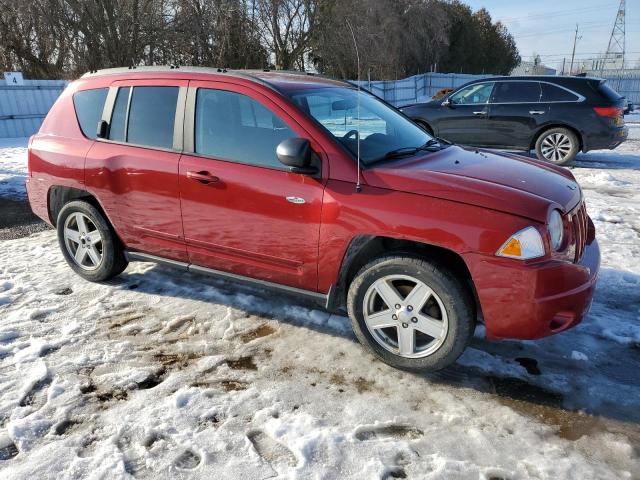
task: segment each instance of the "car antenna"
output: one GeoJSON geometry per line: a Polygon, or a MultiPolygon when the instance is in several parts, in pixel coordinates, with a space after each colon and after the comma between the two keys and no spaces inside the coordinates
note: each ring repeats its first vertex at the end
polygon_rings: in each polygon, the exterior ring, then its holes
{"type": "Polygon", "coordinates": [[[357,122],[358,126],[357,133],[357,175],[356,192],[358,193],[362,191],[361,184],[360,153],[360,133],[359,129],[360,125],[360,62],[358,49],[356,40],[354,32],[351,24],[348,19],[345,19],[351,33],[353,40],[356,54],[357,62],[357,122]]]}

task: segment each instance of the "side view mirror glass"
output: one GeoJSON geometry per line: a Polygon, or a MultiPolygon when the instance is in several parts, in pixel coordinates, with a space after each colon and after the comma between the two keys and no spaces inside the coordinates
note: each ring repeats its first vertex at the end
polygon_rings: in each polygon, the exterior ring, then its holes
{"type": "Polygon", "coordinates": [[[296,137],[283,140],[277,147],[276,152],[277,157],[280,162],[288,167],[291,172],[303,174],[315,174],[318,170],[315,166],[311,165],[312,159],[312,151],[309,140],[303,138],[296,137]]]}

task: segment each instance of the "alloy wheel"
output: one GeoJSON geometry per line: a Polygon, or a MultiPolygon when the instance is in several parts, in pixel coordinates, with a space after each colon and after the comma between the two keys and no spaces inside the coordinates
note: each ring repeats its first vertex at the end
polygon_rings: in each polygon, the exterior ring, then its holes
{"type": "Polygon", "coordinates": [[[364,296],[363,305],[364,320],[368,330],[377,343],[390,352],[406,358],[421,358],[436,352],[444,342],[448,331],[448,317],[442,301],[438,295],[425,283],[413,277],[405,275],[389,275],[376,280],[369,288],[364,296]]]}
{"type": "Polygon", "coordinates": [[[566,135],[562,133],[552,133],[544,138],[541,145],[541,151],[544,158],[552,162],[561,162],[569,155],[573,147],[571,139],[566,135]]]}
{"type": "Polygon", "coordinates": [[[69,215],[65,221],[64,230],[64,234],[65,246],[68,252],[78,266],[85,270],[96,270],[100,265],[103,258],[103,239],[95,223],[86,215],[80,212],[76,212],[69,215]]]}

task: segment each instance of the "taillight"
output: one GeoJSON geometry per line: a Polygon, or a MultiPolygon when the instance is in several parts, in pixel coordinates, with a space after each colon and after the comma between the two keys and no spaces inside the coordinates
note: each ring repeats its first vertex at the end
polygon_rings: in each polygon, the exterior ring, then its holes
{"type": "Polygon", "coordinates": [[[617,118],[622,115],[623,109],[616,107],[594,107],[594,111],[595,111],[597,115],[610,118],[617,118]]]}

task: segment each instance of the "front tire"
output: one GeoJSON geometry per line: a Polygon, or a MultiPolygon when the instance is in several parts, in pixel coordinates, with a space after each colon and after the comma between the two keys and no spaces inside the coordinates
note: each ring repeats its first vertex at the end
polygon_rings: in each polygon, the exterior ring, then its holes
{"type": "Polygon", "coordinates": [[[384,362],[396,368],[413,371],[437,371],[455,362],[462,353],[472,338],[475,325],[475,305],[468,290],[450,269],[434,261],[404,256],[391,256],[374,260],[362,268],[350,285],[347,302],[348,310],[354,332],[361,343],[372,353],[384,362]]]}
{"type": "Polygon", "coordinates": [[[90,281],[98,282],[106,280],[119,274],[126,268],[128,264],[119,240],[103,215],[96,207],[86,201],[72,201],[62,208],[57,219],[57,231],[59,244],[63,255],[70,267],[80,276],[90,281]]]}
{"type": "Polygon", "coordinates": [[[541,160],[550,162],[559,165],[563,165],[573,160],[576,156],[579,150],[579,141],[575,133],[565,128],[552,128],[542,133],[537,140],[535,146],[537,157],[541,160]]]}

